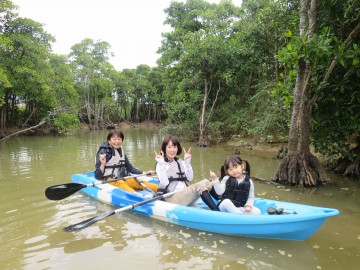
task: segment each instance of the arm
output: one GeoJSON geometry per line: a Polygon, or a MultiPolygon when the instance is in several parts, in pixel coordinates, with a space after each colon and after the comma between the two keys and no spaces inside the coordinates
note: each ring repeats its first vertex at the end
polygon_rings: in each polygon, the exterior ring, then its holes
{"type": "Polygon", "coordinates": [[[160,183],[159,184],[159,189],[167,187],[169,183],[169,179],[168,179],[166,167],[166,163],[163,157],[161,158],[156,158],[156,163],[157,161],[156,168],[156,173],[160,183]]]}
{"type": "Polygon", "coordinates": [[[191,153],[191,146],[188,150],[187,152],[185,148],[183,148],[184,154],[184,160],[181,162],[184,162],[185,168],[185,174],[187,178],[188,182],[189,181],[193,180],[193,171],[191,163],[191,156],[190,151],[191,153]]]}
{"type": "Polygon", "coordinates": [[[245,206],[249,206],[253,207],[254,203],[255,196],[254,193],[254,185],[252,180],[250,178],[249,182],[250,180],[250,187],[248,199],[245,205],[245,206]]]}
{"type": "Polygon", "coordinates": [[[96,156],[95,173],[95,177],[97,180],[101,180],[103,179],[103,175],[105,170],[105,165],[107,161],[106,158],[106,154],[102,152],[101,152],[96,156]]]}
{"type": "Polygon", "coordinates": [[[193,179],[193,171],[191,163],[191,159],[191,158],[184,161],[186,170],[185,173],[188,181],[194,180],[193,179]]]}
{"type": "Polygon", "coordinates": [[[212,181],[212,183],[216,192],[218,195],[222,195],[225,191],[227,179],[229,178],[229,176],[225,176],[222,180],[221,183],[218,178],[214,181],[212,181]]]}
{"type": "Polygon", "coordinates": [[[128,159],[126,155],[125,156],[125,167],[128,172],[128,173],[135,174],[141,174],[143,173],[140,169],[136,168],[133,166],[132,165],[128,159]]]}

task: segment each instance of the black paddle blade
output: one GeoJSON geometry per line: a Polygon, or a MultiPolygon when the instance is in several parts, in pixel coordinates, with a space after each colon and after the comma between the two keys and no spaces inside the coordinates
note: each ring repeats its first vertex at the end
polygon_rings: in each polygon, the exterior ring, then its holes
{"type": "Polygon", "coordinates": [[[65,198],[82,189],[83,188],[87,187],[87,185],[75,183],[67,183],[69,184],[64,184],[52,186],[47,188],[45,191],[45,195],[48,199],[53,200],[60,200],[65,198]]]}
{"type": "Polygon", "coordinates": [[[97,216],[86,220],[76,224],[68,226],[63,229],[64,232],[71,232],[75,231],[80,230],[89,226],[95,223],[100,220],[112,215],[115,214],[115,211],[111,211],[97,216]]]}

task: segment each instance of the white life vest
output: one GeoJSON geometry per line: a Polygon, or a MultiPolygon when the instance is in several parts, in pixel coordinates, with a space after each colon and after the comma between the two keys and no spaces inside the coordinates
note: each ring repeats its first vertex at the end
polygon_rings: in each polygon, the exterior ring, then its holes
{"type": "Polygon", "coordinates": [[[187,179],[185,172],[186,172],[186,168],[184,162],[180,159],[176,159],[170,163],[167,163],[168,166],[166,172],[169,180],[169,184],[165,187],[157,190],[160,191],[167,193],[168,192],[176,191],[175,190],[180,188],[181,189],[180,185],[188,186],[189,181],[187,179]]]}
{"type": "Polygon", "coordinates": [[[103,177],[106,178],[110,177],[115,178],[119,178],[124,176],[126,175],[121,175],[123,170],[125,169],[125,155],[122,148],[119,150],[115,150],[115,155],[111,157],[111,159],[106,163],[104,172],[103,177]]]}

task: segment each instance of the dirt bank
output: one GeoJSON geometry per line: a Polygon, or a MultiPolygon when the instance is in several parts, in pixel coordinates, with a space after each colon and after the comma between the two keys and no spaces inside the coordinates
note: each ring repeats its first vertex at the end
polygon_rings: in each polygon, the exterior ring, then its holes
{"type": "MultiPolygon", "coordinates": [[[[281,147],[287,147],[287,142],[280,143],[282,142],[272,143],[262,142],[256,137],[248,137],[246,138],[238,138],[230,140],[223,143],[226,145],[234,148],[234,152],[236,155],[236,152],[243,148],[250,149],[260,153],[271,153],[274,158],[281,147]]],[[[159,129],[165,126],[165,123],[159,123],[152,121],[147,120],[140,123],[132,123],[124,121],[114,125],[115,129],[125,130],[135,128],[144,128],[159,129]]],[[[40,136],[54,134],[57,132],[53,129],[45,124],[33,130],[29,131],[20,134],[18,135],[25,136],[40,136]]],[[[7,130],[6,135],[14,134],[22,130],[24,128],[16,127],[12,127],[7,130]]],[[[80,127],[81,132],[89,131],[89,127],[85,124],[81,124],[80,127]]]]}
{"type": "Polygon", "coordinates": [[[232,139],[226,142],[225,144],[234,148],[234,153],[236,154],[237,149],[239,151],[243,148],[252,150],[257,152],[272,153],[274,157],[278,154],[280,150],[286,148],[287,146],[287,142],[276,142],[272,143],[261,141],[259,139],[252,137],[246,137],[244,138],[232,139]]]}
{"type": "MultiPolygon", "coordinates": [[[[241,153],[241,149],[249,149],[264,155],[269,156],[269,155],[273,158],[275,158],[281,148],[287,147],[287,142],[280,142],[270,143],[261,141],[258,137],[253,136],[251,137],[232,139],[223,143],[227,146],[233,147],[235,155],[237,151],[241,153]]],[[[163,123],[158,123],[151,121],[145,121],[138,124],[134,124],[126,122],[122,122],[116,125],[115,124],[115,128],[124,130],[138,127],[143,128],[151,128],[158,129],[166,125],[163,123]]]]}

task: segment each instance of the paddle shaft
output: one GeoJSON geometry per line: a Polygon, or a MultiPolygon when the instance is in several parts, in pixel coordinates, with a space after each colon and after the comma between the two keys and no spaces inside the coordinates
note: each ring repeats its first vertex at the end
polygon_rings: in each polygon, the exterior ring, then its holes
{"type": "Polygon", "coordinates": [[[158,200],[163,199],[167,197],[169,197],[175,194],[176,193],[175,191],[173,192],[168,193],[158,196],[154,197],[150,199],[133,204],[123,207],[119,209],[114,210],[114,214],[122,212],[133,209],[136,207],[152,202],[158,200]]]}
{"type": "Polygon", "coordinates": [[[137,180],[136,178],[139,177],[148,175],[146,174],[141,174],[139,175],[132,175],[120,178],[114,179],[109,180],[100,182],[94,182],[86,185],[87,187],[92,186],[100,185],[110,183],[128,179],[135,178],[137,180]]]}
{"type": "Polygon", "coordinates": [[[62,184],[49,187],[45,190],[45,195],[48,199],[53,200],[61,200],[68,197],[69,196],[82,189],[88,187],[100,185],[127,179],[134,178],[147,175],[148,174],[141,174],[139,175],[135,175],[127,176],[122,178],[112,179],[113,180],[94,182],[89,184],[73,183],[62,184]]]}
{"type": "Polygon", "coordinates": [[[163,199],[170,196],[174,195],[176,192],[171,192],[158,196],[154,197],[150,199],[133,204],[105,213],[73,225],[68,226],[63,229],[64,232],[71,232],[83,229],[97,222],[98,221],[103,219],[109,216],[132,209],[136,208],[137,207],[154,201],[163,199]]]}
{"type": "Polygon", "coordinates": [[[134,177],[135,180],[143,187],[148,191],[152,193],[154,195],[156,195],[156,193],[144,184],[141,180],[137,179],[137,177],[134,177]]]}

